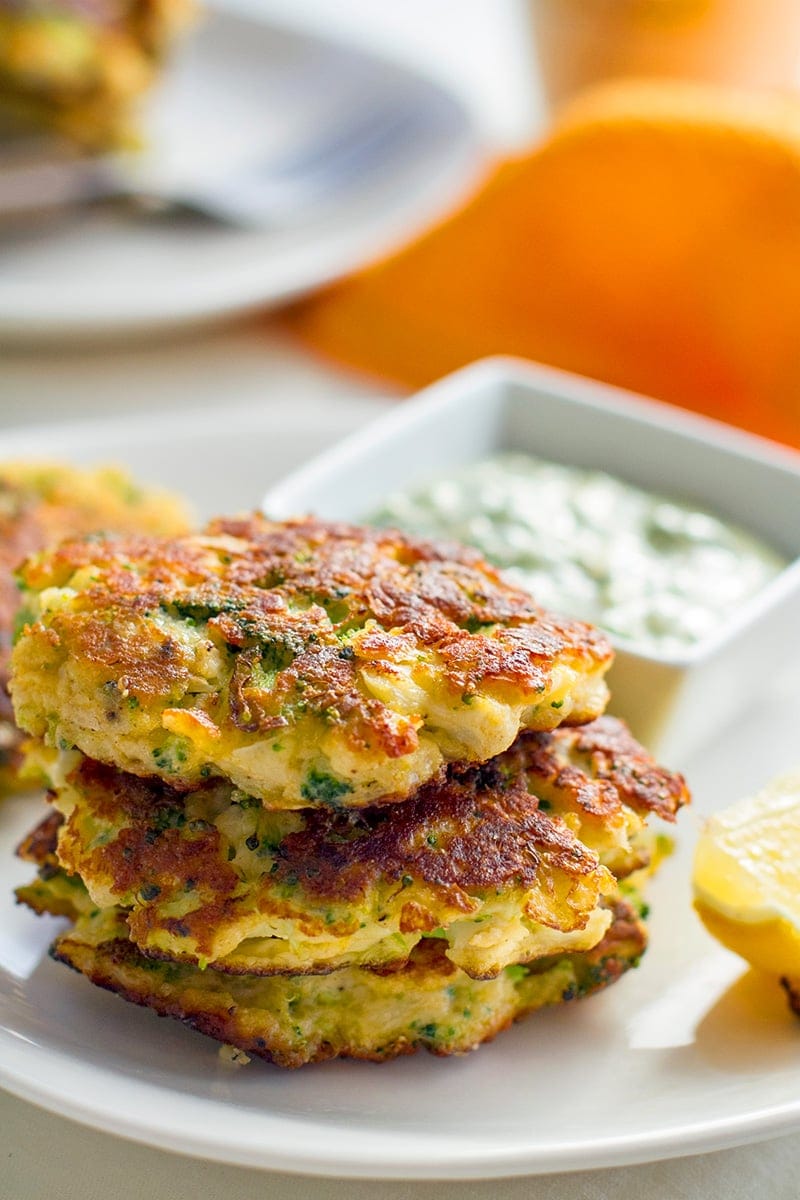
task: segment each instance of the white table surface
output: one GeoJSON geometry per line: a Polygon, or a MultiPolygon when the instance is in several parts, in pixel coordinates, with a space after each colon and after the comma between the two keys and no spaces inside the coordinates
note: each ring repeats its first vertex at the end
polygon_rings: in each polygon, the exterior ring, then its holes
{"type": "MultiPolygon", "coordinates": [[[[685,1200],[795,1200],[800,1194],[800,1138],[789,1137],[711,1155],[644,1166],[564,1176],[457,1184],[379,1183],[311,1179],[247,1170],[182,1158],[90,1131],[0,1092],[0,1200],[36,1200],[57,1195],[60,1200],[177,1200],[200,1195],[206,1200],[243,1200],[256,1196],[279,1200],[447,1200],[491,1197],[500,1200],[685,1200]]],[[[221,331],[196,333],[156,344],[88,349],[6,350],[0,354],[0,454],[3,427],[135,410],[146,416],[167,407],[190,411],[220,403],[220,397],[275,407],[277,422],[283,404],[305,410],[311,423],[321,408],[344,396],[363,396],[365,419],[380,391],[374,384],[331,370],[262,322],[251,321],[221,331]]],[[[292,19],[359,39],[425,65],[468,97],[484,127],[500,144],[518,144],[532,126],[536,92],[528,80],[523,5],[515,0],[404,0],[400,6],[366,0],[236,0],[274,10],[291,10],[292,19]]]]}

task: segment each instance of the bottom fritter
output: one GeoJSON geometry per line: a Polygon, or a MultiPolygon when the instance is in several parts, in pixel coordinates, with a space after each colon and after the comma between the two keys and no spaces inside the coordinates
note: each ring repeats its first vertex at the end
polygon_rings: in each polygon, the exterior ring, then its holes
{"type": "Polygon", "coordinates": [[[535,1010],[584,997],[609,985],[638,962],[646,944],[646,933],[630,902],[619,897],[612,905],[612,922],[604,939],[590,951],[539,960],[533,967],[509,966],[494,980],[474,980],[448,961],[440,938],[424,938],[404,968],[386,974],[350,966],[323,976],[232,976],[210,969],[148,959],[129,941],[123,913],[119,909],[95,910],[79,882],[55,871],[50,880],[39,880],[30,892],[23,888],[19,896],[38,910],[77,916],[74,926],[55,941],[51,956],[79,971],[94,983],[163,1016],[170,1016],[224,1043],[288,1068],[338,1057],[381,1061],[424,1048],[438,1055],[462,1054],[489,1040],[515,1020],[535,1010]]]}

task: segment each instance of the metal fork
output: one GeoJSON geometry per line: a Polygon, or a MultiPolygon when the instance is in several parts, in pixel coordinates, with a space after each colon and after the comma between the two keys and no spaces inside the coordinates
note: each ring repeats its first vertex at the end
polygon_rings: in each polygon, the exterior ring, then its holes
{"type": "Polygon", "coordinates": [[[177,187],[148,180],[140,185],[122,157],[94,158],[57,157],[50,144],[37,145],[24,161],[0,167],[0,221],[9,221],[113,201],[128,201],[142,211],[192,212],[227,224],[249,227],[285,225],[303,218],[322,201],[330,201],[380,167],[405,146],[412,148],[416,134],[430,125],[430,113],[410,94],[387,99],[379,108],[351,113],[350,118],[323,129],[289,152],[245,165],[220,180],[191,179],[177,187]]]}

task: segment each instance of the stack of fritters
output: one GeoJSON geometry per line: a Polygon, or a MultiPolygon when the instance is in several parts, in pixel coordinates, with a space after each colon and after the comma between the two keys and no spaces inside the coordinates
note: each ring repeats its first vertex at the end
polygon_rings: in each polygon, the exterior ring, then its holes
{"type": "Polygon", "coordinates": [[[101,985],[253,1053],[289,1066],[341,1054],[382,1059],[425,1045],[440,1054],[470,1049],[523,1013],[600,988],[638,960],[645,944],[643,927],[617,881],[646,866],[651,856],[642,821],[650,811],[670,820],[686,797],[683,781],[656,766],[616,720],[601,718],[610,647],[590,626],[546,614],[469,550],[372,530],[304,521],[277,524],[255,517],[215,521],[201,536],[70,544],[30,560],[23,571],[33,621],[16,644],[12,690],[19,722],[40,741],[35,758],[50,781],[55,812],[20,850],[40,866],[39,879],[19,894],[33,909],[71,916],[75,926],[57,940],[53,953],[101,985]]]}
{"type": "Polygon", "coordinates": [[[78,469],[63,463],[44,461],[11,461],[0,464],[0,791],[18,783],[20,734],[15,725],[7,688],[11,648],[15,629],[21,627],[28,615],[21,610],[15,571],[26,555],[67,538],[98,532],[176,534],[188,530],[190,522],[187,509],[176,496],[138,485],[127,473],[113,467],[78,469]]]}

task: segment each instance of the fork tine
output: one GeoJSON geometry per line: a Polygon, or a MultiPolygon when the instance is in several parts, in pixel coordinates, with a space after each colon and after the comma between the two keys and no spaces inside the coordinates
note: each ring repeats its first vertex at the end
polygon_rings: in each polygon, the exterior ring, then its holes
{"type": "Polygon", "coordinates": [[[287,221],[323,195],[336,193],[350,179],[356,181],[367,168],[378,166],[404,142],[410,144],[423,119],[427,126],[428,114],[416,97],[401,89],[393,89],[377,108],[358,109],[350,105],[348,113],[284,156],[260,162],[218,182],[188,187],[180,194],[149,188],[147,194],[139,191],[113,161],[81,156],[50,138],[29,138],[19,143],[11,158],[0,159],[0,221],[71,209],[82,204],[128,197],[143,212],[178,210],[200,211],[215,219],[249,226],[287,221]]]}

